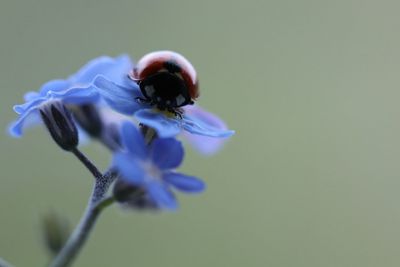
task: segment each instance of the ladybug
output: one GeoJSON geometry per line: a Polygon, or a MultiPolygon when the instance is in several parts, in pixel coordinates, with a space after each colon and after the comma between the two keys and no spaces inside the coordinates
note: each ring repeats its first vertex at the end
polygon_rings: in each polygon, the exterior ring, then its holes
{"type": "Polygon", "coordinates": [[[143,98],[139,97],[138,100],[156,107],[161,110],[166,110],[179,115],[181,114],[180,107],[187,105],[192,105],[199,95],[199,91],[197,75],[195,70],[191,63],[184,57],[176,52],[168,51],[158,51],[147,54],[140,59],[130,75],[131,79],[137,82],[143,95],[143,98]]]}

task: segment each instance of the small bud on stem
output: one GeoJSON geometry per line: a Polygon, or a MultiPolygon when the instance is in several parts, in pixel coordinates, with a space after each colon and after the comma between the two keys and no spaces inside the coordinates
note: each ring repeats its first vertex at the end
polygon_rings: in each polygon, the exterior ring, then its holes
{"type": "Polygon", "coordinates": [[[39,109],[42,119],[54,141],[64,150],[70,151],[77,147],[79,141],[77,128],[72,118],[71,114],[64,105],[64,104],[59,101],[52,101],[54,102],[49,102],[41,106],[39,109]]]}

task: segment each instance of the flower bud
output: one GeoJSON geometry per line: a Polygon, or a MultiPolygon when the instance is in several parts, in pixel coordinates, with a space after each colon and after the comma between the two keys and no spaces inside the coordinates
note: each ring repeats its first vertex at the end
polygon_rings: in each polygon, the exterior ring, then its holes
{"type": "Polygon", "coordinates": [[[76,105],[69,107],[73,114],[75,119],[80,126],[91,136],[97,138],[101,136],[102,131],[103,127],[103,123],[100,115],[99,112],[95,106],[90,104],[86,104],[82,105],[76,105]]]}
{"type": "Polygon", "coordinates": [[[77,129],[73,120],[71,114],[63,104],[59,101],[53,101],[46,103],[39,108],[40,114],[44,123],[53,139],[61,148],[65,150],[70,151],[77,147],[79,141],[77,129]]]}

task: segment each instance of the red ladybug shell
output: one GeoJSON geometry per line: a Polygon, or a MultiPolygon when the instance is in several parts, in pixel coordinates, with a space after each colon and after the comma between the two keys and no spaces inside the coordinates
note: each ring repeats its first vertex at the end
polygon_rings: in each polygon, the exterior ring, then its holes
{"type": "Polygon", "coordinates": [[[198,98],[199,94],[198,81],[196,72],[194,68],[190,62],[186,58],[179,54],[175,52],[169,51],[155,51],[147,54],[140,59],[134,69],[132,74],[132,78],[139,81],[144,79],[149,76],[165,69],[165,62],[171,61],[175,63],[179,66],[180,70],[178,74],[184,81],[187,87],[190,96],[193,100],[198,98]]]}

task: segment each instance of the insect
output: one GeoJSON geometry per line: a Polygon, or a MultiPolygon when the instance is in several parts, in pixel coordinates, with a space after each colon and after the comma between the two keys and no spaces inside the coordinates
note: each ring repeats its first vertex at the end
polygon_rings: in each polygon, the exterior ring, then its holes
{"type": "Polygon", "coordinates": [[[138,62],[130,74],[130,78],[138,83],[143,96],[136,98],[140,101],[155,106],[161,110],[166,110],[180,116],[182,112],[179,108],[184,106],[193,104],[199,95],[199,91],[197,75],[195,69],[189,61],[181,55],[175,52],[169,51],[157,51],[144,55],[138,62]]]}

